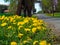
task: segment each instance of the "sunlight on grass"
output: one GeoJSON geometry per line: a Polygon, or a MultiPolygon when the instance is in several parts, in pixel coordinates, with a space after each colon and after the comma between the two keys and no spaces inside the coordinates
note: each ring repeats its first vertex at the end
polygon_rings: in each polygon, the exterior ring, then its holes
{"type": "Polygon", "coordinates": [[[54,12],[54,16],[53,15],[53,14],[47,14],[47,16],[51,16],[54,17],[60,18],[60,13],[55,13],[54,12]]]}

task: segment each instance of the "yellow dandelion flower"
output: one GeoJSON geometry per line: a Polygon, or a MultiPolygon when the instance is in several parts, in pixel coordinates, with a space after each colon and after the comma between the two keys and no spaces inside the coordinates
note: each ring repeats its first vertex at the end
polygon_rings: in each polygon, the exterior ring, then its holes
{"type": "Polygon", "coordinates": [[[2,20],[1,17],[0,20],[2,20]]]}
{"type": "Polygon", "coordinates": [[[17,45],[17,43],[15,42],[11,42],[11,45],[17,45]]]}
{"type": "Polygon", "coordinates": [[[3,19],[6,17],[3,15],[2,18],[3,19]]]}
{"type": "Polygon", "coordinates": [[[39,45],[47,45],[47,44],[46,40],[44,40],[40,42],[39,45]]]}
{"type": "Polygon", "coordinates": [[[26,18],[29,20],[32,18],[28,17],[26,18]]]}
{"type": "Polygon", "coordinates": [[[22,17],[20,16],[16,17],[19,19],[22,17]]]}
{"type": "Polygon", "coordinates": [[[6,23],[2,23],[1,26],[6,26],[8,24],[6,23]]]}
{"type": "Polygon", "coordinates": [[[14,20],[15,19],[11,17],[10,20],[10,22],[13,22],[14,20]]]}
{"type": "Polygon", "coordinates": [[[12,27],[13,26],[9,26],[8,29],[11,29],[12,27]]]}
{"type": "Polygon", "coordinates": [[[38,24],[37,23],[33,23],[33,26],[38,26],[38,24]]]}
{"type": "Polygon", "coordinates": [[[33,20],[35,20],[35,18],[30,18],[33,20]]]}
{"type": "Polygon", "coordinates": [[[29,28],[25,28],[26,33],[27,32],[31,30],[29,28]]]}
{"type": "Polygon", "coordinates": [[[25,44],[29,41],[25,40],[24,39],[23,44],[25,44]]]}
{"type": "Polygon", "coordinates": [[[16,18],[19,17],[17,16],[19,15],[16,15],[12,17],[16,18]]]}
{"type": "Polygon", "coordinates": [[[29,37],[27,37],[28,42],[29,40],[33,40],[29,37]]]}
{"type": "Polygon", "coordinates": [[[23,22],[18,22],[19,23],[16,25],[20,26],[18,25],[23,25],[25,23],[23,22]]]}
{"type": "Polygon", "coordinates": [[[2,20],[6,17],[5,16],[1,16],[3,17],[0,17],[0,20],[2,20]]]}
{"type": "Polygon", "coordinates": [[[20,19],[21,17],[22,16],[15,15],[14,18],[20,19]]]}
{"type": "Polygon", "coordinates": [[[42,27],[43,30],[46,30],[46,27],[42,27]]]}
{"type": "Polygon", "coordinates": [[[41,23],[45,22],[43,20],[39,20],[40,24],[41,23]]]}
{"type": "Polygon", "coordinates": [[[23,34],[19,33],[18,36],[20,38],[22,38],[23,34]]]}
{"type": "Polygon", "coordinates": [[[37,29],[38,28],[32,28],[32,32],[35,33],[37,29]]]}
{"type": "Polygon", "coordinates": [[[19,26],[18,29],[22,28],[24,26],[19,26]]]}
{"type": "Polygon", "coordinates": [[[34,23],[38,22],[38,20],[33,20],[34,23]]]}
{"type": "Polygon", "coordinates": [[[9,20],[9,18],[7,17],[3,18],[6,20],[9,20]]]}
{"type": "Polygon", "coordinates": [[[37,41],[35,41],[34,40],[33,45],[35,45],[39,42],[37,41]]]}
{"type": "Polygon", "coordinates": [[[41,30],[43,28],[41,26],[37,26],[37,29],[41,30]]]}
{"type": "Polygon", "coordinates": [[[44,23],[38,22],[37,23],[38,25],[42,25],[44,23]]]}
{"type": "Polygon", "coordinates": [[[13,20],[13,24],[15,21],[17,20],[13,20]]]}
{"type": "Polygon", "coordinates": [[[24,22],[25,23],[29,22],[29,20],[27,19],[25,19],[24,22]]]}

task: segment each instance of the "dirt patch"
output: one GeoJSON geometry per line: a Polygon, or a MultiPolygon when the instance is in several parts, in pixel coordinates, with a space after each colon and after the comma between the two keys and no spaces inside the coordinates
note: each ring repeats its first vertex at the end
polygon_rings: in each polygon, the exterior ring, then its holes
{"type": "Polygon", "coordinates": [[[60,32],[59,34],[56,28],[54,24],[53,26],[53,24],[49,22],[48,24],[47,22],[47,27],[50,28],[52,33],[54,37],[53,39],[54,45],[60,45],[60,32]]]}

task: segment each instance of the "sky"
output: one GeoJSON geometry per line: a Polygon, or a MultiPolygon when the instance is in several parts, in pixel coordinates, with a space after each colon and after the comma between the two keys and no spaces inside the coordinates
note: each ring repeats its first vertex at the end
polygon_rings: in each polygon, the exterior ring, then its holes
{"type": "Polygon", "coordinates": [[[8,2],[4,2],[4,0],[0,0],[0,4],[9,5],[9,3],[8,2]]]}
{"type": "Polygon", "coordinates": [[[35,3],[35,5],[36,13],[40,11],[42,11],[40,4],[41,3],[35,3]]]}

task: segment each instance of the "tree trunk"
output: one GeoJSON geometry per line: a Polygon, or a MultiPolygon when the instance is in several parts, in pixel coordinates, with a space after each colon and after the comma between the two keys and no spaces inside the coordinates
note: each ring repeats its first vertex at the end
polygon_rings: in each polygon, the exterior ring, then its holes
{"type": "Polygon", "coordinates": [[[17,10],[16,14],[20,16],[21,14],[21,0],[18,0],[17,10]]]}

